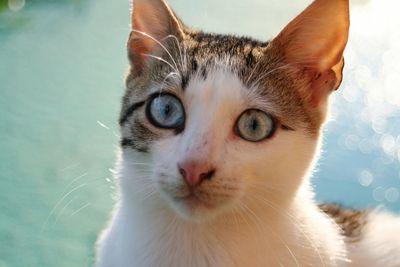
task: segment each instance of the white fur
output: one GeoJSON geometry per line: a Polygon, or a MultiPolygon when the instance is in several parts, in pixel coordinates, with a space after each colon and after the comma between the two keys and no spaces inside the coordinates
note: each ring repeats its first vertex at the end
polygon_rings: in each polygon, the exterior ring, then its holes
{"type": "Polygon", "coordinates": [[[356,243],[348,243],[348,250],[352,258],[354,267],[400,267],[400,218],[394,216],[383,211],[375,211],[368,216],[368,222],[362,239],[356,243]]]}
{"type": "MultiPolygon", "coordinates": [[[[302,133],[301,129],[294,131],[278,130],[274,138],[258,143],[252,143],[243,140],[233,134],[233,124],[241,112],[250,107],[268,107],[268,100],[258,100],[252,96],[253,92],[245,87],[235,75],[223,70],[213,70],[204,81],[201,77],[192,78],[184,94],[178,92],[186,109],[187,121],[184,132],[179,135],[171,135],[154,143],[150,154],[139,153],[129,149],[122,151],[118,169],[121,196],[111,221],[98,242],[97,267],[189,267],[306,266],[371,266],[362,261],[371,244],[369,240],[381,248],[386,241],[383,236],[373,231],[383,227],[397,234],[394,221],[392,226],[375,220],[376,224],[371,225],[364,243],[359,248],[350,248],[350,252],[356,256],[354,261],[359,265],[350,265],[346,252],[346,246],[337,226],[326,215],[321,213],[314,202],[308,175],[313,166],[320,142],[302,133]],[[212,209],[196,206],[191,208],[185,203],[178,202],[170,196],[182,189],[183,180],[176,167],[179,161],[187,158],[205,160],[217,167],[217,173],[203,189],[213,196],[208,202],[214,205],[212,209]],[[169,185],[164,188],[159,182],[169,185]],[[234,188],[228,191],[224,186],[234,188]]],[[[399,260],[395,265],[384,262],[379,266],[400,266],[399,260]]],[[[376,260],[382,252],[376,251],[376,256],[376,260]]]]}

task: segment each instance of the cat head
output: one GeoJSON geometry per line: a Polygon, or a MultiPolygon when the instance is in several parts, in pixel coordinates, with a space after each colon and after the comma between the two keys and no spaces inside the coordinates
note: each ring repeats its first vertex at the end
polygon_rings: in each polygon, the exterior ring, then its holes
{"type": "Polygon", "coordinates": [[[206,33],[187,27],[163,0],[135,0],[133,4],[132,30],[128,43],[128,51],[131,67],[126,82],[127,87],[120,116],[123,173],[121,182],[123,194],[146,197],[151,192],[151,197],[162,203],[167,203],[176,213],[185,218],[196,220],[206,220],[223,213],[241,209],[250,203],[272,203],[283,205],[292,199],[304,181],[307,173],[312,166],[318,146],[320,131],[326,116],[329,94],[338,88],[342,80],[343,54],[348,37],[349,21],[348,0],[317,0],[291,22],[271,42],[263,42],[247,38],[206,33]]]}

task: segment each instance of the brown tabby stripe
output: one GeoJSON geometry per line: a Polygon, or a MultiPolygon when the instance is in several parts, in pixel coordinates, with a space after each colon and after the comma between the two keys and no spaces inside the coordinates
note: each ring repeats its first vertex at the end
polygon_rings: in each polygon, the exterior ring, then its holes
{"type": "Polygon", "coordinates": [[[362,238],[363,230],[368,221],[367,219],[368,211],[363,210],[347,209],[335,204],[323,204],[319,206],[321,210],[331,217],[341,228],[344,235],[348,238],[347,241],[350,242],[354,242],[358,241],[362,238]]]}
{"type": "Polygon", "coordinates": [[[121,114],[119,121],[119,124],[122,125],[126,122],[136,109],[144,105],[145,101],[140,101],[142,102],[133,103],[125,112],[121,114]]]}

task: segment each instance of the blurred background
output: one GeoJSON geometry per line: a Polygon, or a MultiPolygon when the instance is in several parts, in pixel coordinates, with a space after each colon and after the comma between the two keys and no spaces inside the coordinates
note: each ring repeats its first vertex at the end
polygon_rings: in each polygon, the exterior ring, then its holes
{"type": "MultiPolygon", "coordinates": [[[[115,198],[112,170],[118,148],[118,130],[117,121],[121,96],[124,90],[123,79],[127,69],[125,44],[129,31],[129,0],[0,0],[0,267],[91,266],[94,255],[94,243],[99,230],[105,225],[115,198]]],[[[322,156],[313,179],[319,201],[339,202],[352,207],[362,208],[382,206],[391,211],[400,212],[400,38],[399,0],[353,0],[351,34],[346,56],[345,80],[341,88],[333,97],[332,117],[327,126],[322,156]]],[[[187,24],[213,31],[253,36],[266,40],[277,34],[282,27],[308,4],[310,0],[248,0],[244,1],[216,0],[191,1],[183,0],[168,0],[171,5],[187,24]]]]}

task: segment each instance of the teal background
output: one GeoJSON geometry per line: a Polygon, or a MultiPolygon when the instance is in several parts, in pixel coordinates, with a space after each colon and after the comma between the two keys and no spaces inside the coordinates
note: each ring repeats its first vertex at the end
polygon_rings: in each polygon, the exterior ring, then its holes
{"type": "MultiPolygon", "coordinates": [[[[117,122],[120,100],[124,90],[123,78],[127,70],[125,44],[129,31],[129,1],[125,0],[35,0],[0,0],[0,267],[90,266],[94,256],[93,249],[97,234],[106,222],[116,195],[112,170],[118,149],[118,131],[117,122]],[[17,3],[24,3],[19,10],[12,11],[17,3]]],[[[375,207],[380,205],[399,213],[400,167],[400,82],[398,77],[400,72],[400,36],[397,30],[400,26],[395,13],[398,3],[394,0],[370,1],[353,1],[351,38],[346,53],[347,62],[345,81],[339,92],[335,93],[332,110],[333,116],[327,127],[322,156],[314,180],[318,200],[339,202],[356,207],[375,207]],[[375,26],[378,20],[382,27],[375,26]]],[[[268,39],[274,35],[310,1],[275,0],[267,1],[256,0],[242,1],[219,0],[196,1],[170,0],[169,2],[187,24],[219,32],[242,34],[268,39]]]]}

